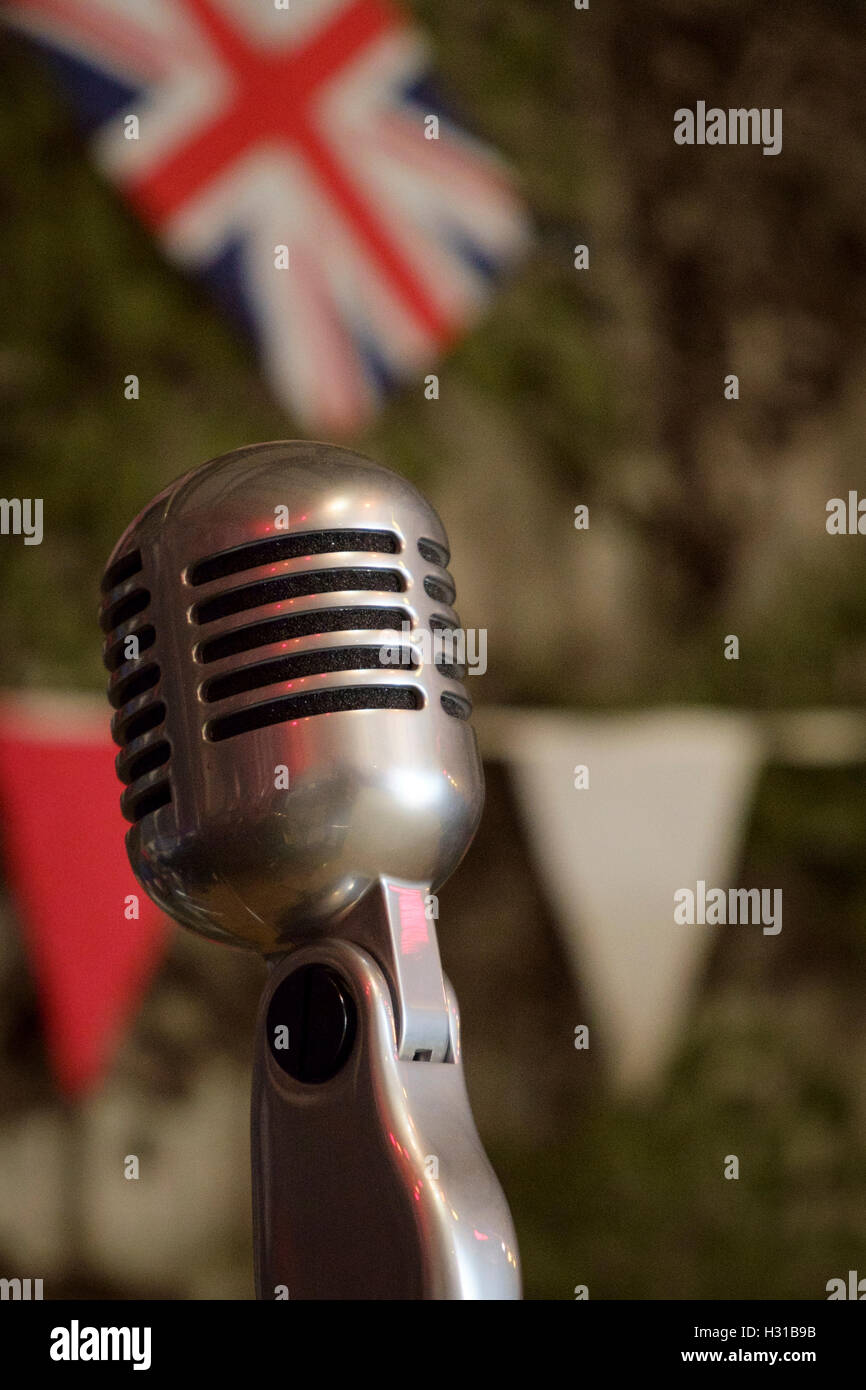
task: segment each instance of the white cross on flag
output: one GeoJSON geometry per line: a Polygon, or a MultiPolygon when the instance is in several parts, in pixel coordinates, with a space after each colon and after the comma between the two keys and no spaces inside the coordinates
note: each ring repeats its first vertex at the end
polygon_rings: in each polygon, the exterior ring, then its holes
{"type": "Polygon", "coordinates": [[[152,228],[171,257],[199,275],[253,336],[275,392],[306,428],[344,434],[362,426],[389,387],[427,371],[482,307],[494,276],[518,253],[528,236],[524,212],[497,157],[447,118],[430,84],[426,43],[386,0],[13,0],[5,8],[6,18],[46,48],[88,126],[97,163],[152,228]]]}

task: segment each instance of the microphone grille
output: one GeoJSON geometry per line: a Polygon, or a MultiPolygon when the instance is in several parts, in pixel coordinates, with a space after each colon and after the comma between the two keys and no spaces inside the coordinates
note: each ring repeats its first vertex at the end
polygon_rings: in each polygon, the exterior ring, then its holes
{"type": "Polygon", "coordinates": [[[154,901],[195,931],[270,952],[322,925],[360,899],[379,876],[438,885],[449,876],[473,836],[483,805],[483,776],[465,686],[470,638],[457,616],[447,537],[435,510],[407,479],[345,448],[304,441],[273,441],[225,453],[169,484],[129,525],[109,558],[102,586],[101,616],[123,814],[132,823],[125,840],[133,870],[154,901]]]}
{"type": "MultiPolygon", "coordinates": [[[[194,650],[197,662],[206,666],[232,656],[245,658],[200,683],[201,700],[216,708],[203,727],[206,739],[215,742],[286,721],[351,710],[393,709],[420,710],[425,704],[424,691],[407,676],[418,669],[418,659],[403,634],[418,624],[416,614],[398,599],[389,604],[386,595],[406,595],[409,564],[401,537],[389,530],[336,528],[290,534],[245,542],[198,559],[186,569],[186,581],[194,590],[207,585],[209,592],[191,606],[191,620],[201,633],[194,650]],[[223,702],[273,685],[345,671],[372,673],[370,682],[281,694],[233,710],[223,702]],[[345,605],[280,612],[265,619],[260,616],[220,629],[221,622],[268,606],[321,595],[345,594],[345,605]],[[258,648],[326,634],[346,633],[345,642],[257,659],[250,655],[258,648]],[[317,556],[347,556],[345,565],[319,565],[317,556]],[[358,596],[366,591],[376,595],[376,604],[361,604],[358,596]],[[398,683],[383,673],[398,670],[404,678],[398,683]],[[280,571],[281,561],[308,562],[280,571]],[[384,636],[396,631],[402,635],[398,643],[384,636]],[[365,630],[372,634],[369,643],[359,639],[365,630]],[[401,557],[389,565],[386,556],[401,557]]],[[[425,575],[422,586],[427,597],[450,607],[456,597],[452,580],[443,568],[449,557],[443,546],[427,540],[418,542],[419,557],[438,567],[437,575],[425,575]]],[[[459,718],[468,717],[469,701],[442,701],[442,710],[459,718]]],[[[431,620],[430,626],[455,626],[445,617],[431,620]]],[[[441,673],[453,677],[457,672],[442,666],[441,673]]]]}
{"type": "Polygon", "coordinates": [[[108,698],[115,711],[112,721],[112,736],[120,749],[115,762],[117,774],[126,787],[121,797],[121,809],[126,819],[134,823],[172,801],[170,766],[171,748],[164,730],[167,709],[160,697],[161,669],[158,661],[146,654],[156,649],[156,631],[150,615],[151,594],[144,581],[141,550],[135,548],[121,555],[108,566],[103,578],[100,624],[105,634],[103,661],[110,674],[108,698]]]}
{"type": "MultiPolygon", "coordinates": [[[[160,820],[163,835],[186,816],[196,776],[206,767],[209,787],[227,786],[233,757],[225,741],[283,725],[304,723],[297,737],[374,737],[386,744],[392,735],[388,711],[395,711],[393,737],[425,758],[441,736],[414,714],[446,716],[445,725],[469,720],[472,708],[463,684],[466,671],[448,544],[437,515],[411,485],[370,461],[333,447],[286,441],[235,451],[194,470],[163,491],[128,528],[109,561],[102,583],[103,659],[108,670],[123,815],[134,825],[172,802],[174,818],[160,820]],[[384,712],[369,722],[320,724],[317,717],[359,711],[384,712]],[[283,529],[268,518],[275,501],[298,521],[304,529],[283,529]]],[[[476,759],[462,734],[448,746],[476,759]]]]}

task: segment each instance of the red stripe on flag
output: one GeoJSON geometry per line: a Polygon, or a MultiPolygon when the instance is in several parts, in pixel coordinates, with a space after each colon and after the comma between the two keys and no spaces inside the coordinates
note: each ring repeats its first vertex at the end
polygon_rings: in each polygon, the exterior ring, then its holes
{"type": "Polygon", "coordinates": [[[402,25],[402,19],[381,0],[356,0],[323,25],[306,41],[276,50],[251,46],[209,0],[183,0],[185,8],[201,29],[226,69],[234,89],[227,110],[168,156],[157,167],[126,184],[127,195],[143,217],[158,228],[250,148],[275,138],[296,147],[406,308],[438,345],[446,343],[457,329],[388,236],[352,180],[317,129],[315,105],[327,83],[382,36],[402,25]]]}

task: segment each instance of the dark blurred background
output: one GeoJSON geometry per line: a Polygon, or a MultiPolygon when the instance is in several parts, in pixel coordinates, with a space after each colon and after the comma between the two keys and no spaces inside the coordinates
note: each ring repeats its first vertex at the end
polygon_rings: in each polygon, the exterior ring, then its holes
{"type": "MultiPolygon", "coordinates": [[[[866,486],[866,90],[866,15],[856,0],[652,0],[573,11],[566,0],[418,0],[409,7],[433,38],[443,86],[454,104],[512,163],[536,224],[536,242],[477,327],[440,366],[440,401],[410,385],[352,445],[412,477],[431,497],[449,528],[463,622],[489,630],[489,673],[473,683],[476,704],[615,711],[675,702],[762,710],[860,705],[866,688],[866,564],[861,537],[827,537],[826,500],[866,486]],[[784,152],[772,159],[753,147],[685,148],[673,144],[673,111],[697,103],[784,108],[784,152]],[[740,635],[740,661],[720,659],[725,633],[740,635]],[[725,374],[740,375],[740,401],[723,399],[725,374]],[[590,270],[573,269],[574,244],[590,246],[590,270]],[[590,530],[574,532],[575,504],[590,506],[590,530]]],[[[866,801],[862,761],[826,768],[767,767],[751,810],[739,880],[783,886],[786,930],[766,952],[747,934],[718,937],[673,1061],[652,1095],[617,1095],[598,1049],[575,1053],[571,1034],[593,1009],[569,971],[546,894],[524,840],[506,764],[488,764],[488,808],[476,844],[441,896],[442,954],[461,1001],[469,1088],[483,1138],[513,1207],[529,1298],[569,1298],[579,1282],[596,1298],[823,1298],[827,1279],[866,1266],[866,801]],[[718,1154],[749,1152],[739,1182],[720,1182],[718,1154]]],[[[4,686],[101,691],[104,682],[95,617],[99,575],[118,534],[160,486],[211,456],[248,442],[295,435],[299,427],[269,398],[248,348],[194,284],[168,267],[148,235],[91,167],[68,109],[28,46],[7,35],[0,40],[0,123],[2,495],[45,498],[45,540],[39,549],[0,545],[0,636],[4,686]],[[123,378],[140,375],[141,400],[124,400],[123,378]]],[[[260,964],[177,932],[106,1087],[77,1114],[59,1102],[44,1057],[34,986],[10,902],[0,923],[0,1272],[46,1271],[53,1296],[251,1297],[246,1096],[260,964]],[[124,1184],[116,1154],[140,1153],[151,1181],[124,1184]]]]}

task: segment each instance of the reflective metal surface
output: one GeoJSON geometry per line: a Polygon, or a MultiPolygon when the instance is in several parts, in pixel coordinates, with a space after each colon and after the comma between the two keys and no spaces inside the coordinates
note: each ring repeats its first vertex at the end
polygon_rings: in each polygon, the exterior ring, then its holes
{"type": "MultiPolygon", "coordinates": [[[[406,610],[417,632],[429,630],[431,616],[458,623],[453,608],[425,593],[425,578],[447,578],[445,570],[421,557],[417,541],[430,538],[447,551],[446,535],[434,511],[407,480],[346,450],[321,444],[287,442],[235,451],[189,474],[164,492],[123,535],[108,564],[140,550],[143,569],[106,595],[109,611],[144,586],[151,597],[144,615],[157,634],[155,643],[139,661],[123,662],[112,674],[112,687],[121,691],[144,659],[159,664],[159,685],[120,705],[116,727],[157,698],[166,706],[164,724],[135,739],[126,749],[127,760],[168,739],[172,802],[146,816],[128,831],[127,846],[133,868],[149,895],[181,923],[210,936],[275,951],[328,925],[362,896],[380,873],[438,885],[450,875],[472,838],[483,805],[483,782],[474,733],[469,723],[443,713],[439,697],[445,691],[467,698],[464,688],[421,657],[418,669],[333,671],[238,694],[218,703],[234,713],[286,692],[402,684],[420,692],[423,710],[361,709],[294,720],[220,742],[209,742],[204,727],[214,711],[201,696],[203,683],[280,655],[360,643],[378,645],[395,640],[389,629],[321,632],[264,645],[205,664],[196,658],[202,643],[271,618],[359,606],[406,610]],[[189,571],[203,557],[274,535],[276,508],[287,507],[291,533],[343,527],[392,531],[401,541],[398,554],[329,553],[286,560],[192,586],[189,571]],[[335,591],[268,603],[197,625],[194,607],[258,579],[328,569],[398,570],[405,592],[335,591]],[[288,768],[288,788],[277,786],[279,766],[288,768]]],[[[110,645],[141,628],[141,614],[110,629],[110,645]]],[[[138,777],[130,791],[139,796],[164,775],[161,767],[138,777]]]]}
{"type": "Polygon", "coordinates": [[[520,1298],[516,1244],[507,1205],[475,1132],[463,1081],[456,1002],[442,972],[428,893],[450,876],[472,839],[483,805],[482,772],[459,672],[418,641],[438,625],[458,626],[444,529],[434,511],[407,481],[346,449],[306,442],[278,442],[236,451],[197,469],[164,491],[126,531],[108,563],[101,616],[118,754],[130,862],[146,892],[177,921],[212,938],[262,950],[272,965],[258,1026],[251,1112],[257,1285],[262,1298],[520,1298]]]}
{"type": "Polygon", "coordinates": [[[253,1193],[259,1298],[505,1300],[521,1298],[516,1240],[508,1208],[475,1130],[464,1085],[456,1004],[449,986],[453,1036],[452,1061],[423,1063],[397,1060],[391,998],[382,972],[368,953],[346,941],[326,940],[315,947],[302,948],[274,967],[262,1004],[253,1098],[253,1193]],[[336,1077],[324,1086],[304,1086],[284,1074],[273,1060],[263,1029],[270,997],[286,975],[312,961],[325,964],[345,977],[359,1006],[358,1038],[350,1061],[336,1077]]]}

